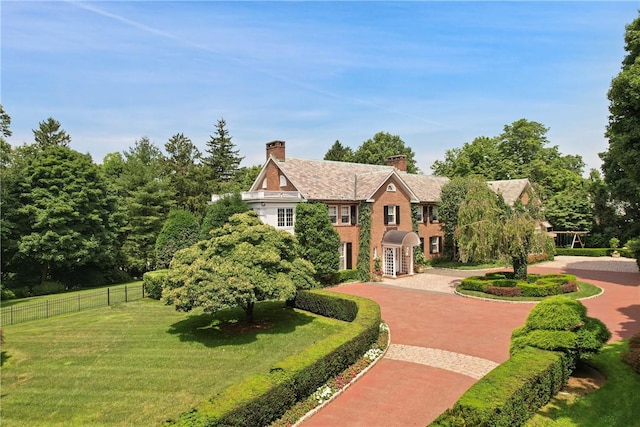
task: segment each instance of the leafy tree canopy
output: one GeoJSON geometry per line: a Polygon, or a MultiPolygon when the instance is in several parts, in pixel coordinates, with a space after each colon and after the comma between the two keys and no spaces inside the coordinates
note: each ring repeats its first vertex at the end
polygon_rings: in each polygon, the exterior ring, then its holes
{"type": "Polygon", "coordinates": [[[238,192],[224,196],[208,207],[206,214],[201,227],[200,234],[200,239],[210,239],[210,231],[221,227],[228,222],[229,218],[235,214],[249,211],[250,209],[247,203],[243,201],[241,196],[238,192]]]}
{"type": "Polygon", "coordinates": [[[453,178],[441,188],[440,199],[438,209],[438,214],[441,226],[444,232],[444,248],[443,255],[449,259],[453,260],[456,254],[456,248],[455,231],[458,226],[458,214],[461,203],[463,202],[469,190],[472,178],[468,177],[457,176],[453,178]]]}
{"type": "Polygon", "coordinates": [[[609,106],[609,121],[605,134],[609,141],[608,150],[599,154],[603,161],[602,169],[604,173],[606,182],[610,187],[613,198],[621,203],[630,234],[636,236],[640,235],[640,96],[640,40],[640,16],[626,27],[625,40],[625,50],[627,54],[622,62],[622,68],[618,75],[613,78],[608,92],[609,106]]]}
{"type": "Polygon", "coordinates": [[[360,147],[354,152],[353,161],[357,163],[386,165],[389,157],[400,155],[405,155],[407,158],[407,172],[412,173],[418,173],[419,169],[417,167],[415,159],[415,154],[411,148],[405,145],[404,141],[398,136],[385,132],[377,132],[372,139],[364,141],[360,147]]]}
{"type": "Polygon", "coordinates": [[[317,286],[313,276],[315,272],[311,263],[297,257],[296,248],[297,244],[295,236],[262,223],[253,211],[244,213],[233,215],[223,227],[213,230],[209,240],[202,241],[189,248],[176,252],[163,291],[163,299],[167,302],[175,305],[177,310],[188,311],[196,307],[203,307],[205,311],[212,312],[231,307],[243,307],[249,321],[253,321],[253,309],[256,302],[273,299],[292,299],[298,289],[307,289],[317,286]]]}
{"type": "Polygon", "coordinates": [[[165,145],[165,149],[167,156],[164,160],[165,173],[175,194],[176,205],[182,208],[197,213],[201,218],[204,213],[208,196],[208,187],[205,175],[203,171],[203,166],[199,163],[202,155],[198,149],[189,138],[185,137],[182,133],[178,133],[170,138],[165,145]]]}

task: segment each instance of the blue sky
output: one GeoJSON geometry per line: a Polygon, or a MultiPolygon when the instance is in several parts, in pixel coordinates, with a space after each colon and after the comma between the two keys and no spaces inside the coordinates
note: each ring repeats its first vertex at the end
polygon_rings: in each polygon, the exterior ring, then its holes
{"type": "Polygon", "coordinates": [[[106,153],[126,150],[145,135],[161,148],[172,135],[182,132],[203,151],[218,119],[223,118],[246,165],[263,164],[265,143],[277,139],[287,141],[287,156],[320,159],[337,139],[354,149],[380,131],[398,135],[415,151],[419,169],[430,174],[433,161],[444,158],[445,151],[481,136],[499,135],[505,125],[522,118],[546,124],[551,145],[558,145],[563,154],[582,154],[588,169],[601,167],[597,154],[608,147],[604,135],[608,113],[607,89],[622,64],[624,27],[639,15],[640,1],[616,2],[434,2],[428,1],[386,2],[112,1],[91,2],[59,1],[1,1],[1,102],[12,119],[12,146],[33,140],[32,129],[48,117],[54,117],[72,137],[71,148],[90,153],[99,164],[106,153]]]}

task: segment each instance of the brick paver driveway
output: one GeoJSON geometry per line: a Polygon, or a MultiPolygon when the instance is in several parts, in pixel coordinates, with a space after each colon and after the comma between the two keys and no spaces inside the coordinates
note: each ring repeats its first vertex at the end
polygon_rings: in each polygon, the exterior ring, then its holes
{"type": "MultiPolygon", "coordinates": [[[[442,412],[453,404],[478,378],[509,357],[508,351],[511,331],[524,322],[533,304],[484,301],[461,297],[452,293],[455,284],[462,276],[479,273],[470,273],[432,270],[427,273],[391,282],[345,285],[334,291],[367,297],[380,303],[383,320],[390,326],[392,343],[386,355],[365,376],[317,413],[303,423],[304,427],[319,426],[426,426],[442,412]]],[[[631,270],[613,271],[613,267],[601,265],[594,267],[590,260],[579,257],[558,257],[556,262],[530,268],[531,272],[543,273],[565,271],[577,275],[580,279],[604,287],[605,293],[598,297],[584,301],[590,316],[599,318],[607,324],[613,335],[612,341],[628,337],[640,330],[640,275],[635,267],[624,266],[631,270]]]]}

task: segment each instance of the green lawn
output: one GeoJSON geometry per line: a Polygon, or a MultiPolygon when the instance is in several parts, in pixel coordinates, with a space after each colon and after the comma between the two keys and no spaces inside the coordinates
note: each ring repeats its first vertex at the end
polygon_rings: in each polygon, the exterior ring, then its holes
{"type": "MultiPolygon", "coordinates": [[[[458,288],[456,291],[461,294],[489,299],[513,301],[540,301],[545,298],[537,297],[506,297],[498,296],[478,291],[467,290],[458,288]]],[[[601,293],[602,289],[594,285],[584,282],[578,282],[578,291],[564,294],[563,295],[571,298],[578,299],[585,298],[597,295],[601,293]]]]}
{"type": "Polygon", "coordinates": [[[2,348],[2,426],[109,426],[158,425],[168,418],[175,417],[205,399],[254,373],[267,372],[274,363],[348,326],[346,323],[287,308],[280,301],[257,304],[255,314],[256,324],[251,327],[232,319],[242,317],[241,310],[228,310],[213,317],[199,311],[181,313],[156,301],[146,299],[12,326],[4,328],[5,343],[2,348]]]}
{"type": "Polygon", "coordinates": [[[607,381],[599,390],[578,398],[570,404],[563,400],[554,399],[539,412],[526,426],[535,427],[640,427],[640,375],[636,373],[620,359],[620,352],[627,347],[625,342],[617,342],[604,347],[601,353],[593,359],[590,363],[607,376],[607,381]]]}

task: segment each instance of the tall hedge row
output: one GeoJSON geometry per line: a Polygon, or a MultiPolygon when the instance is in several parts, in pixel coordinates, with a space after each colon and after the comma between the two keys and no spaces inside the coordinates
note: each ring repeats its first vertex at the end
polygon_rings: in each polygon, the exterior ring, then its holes
{"type": "Polygon", "coordinates": [[[255,375],[242,382],[227,389],[169,423],[182,426],[264,426],[279,418],[284,412],[298,401],[306,398],[331,378],[355,362],[362,354],[366,352],[377,338],[381,321],[379,305],[371,300],[359,297],[344,295],[318,290],[300,291],[298,296],[293,302],[294,306],[311,307],[317,314],[333,316],[337,313],[341,316],[349,317],[355,306],[357,311],[351,322],[351,327],[341,333],[328,337],[309,347],[305,351],[287,358],[273,366],[268,373],[255,375]]]}

